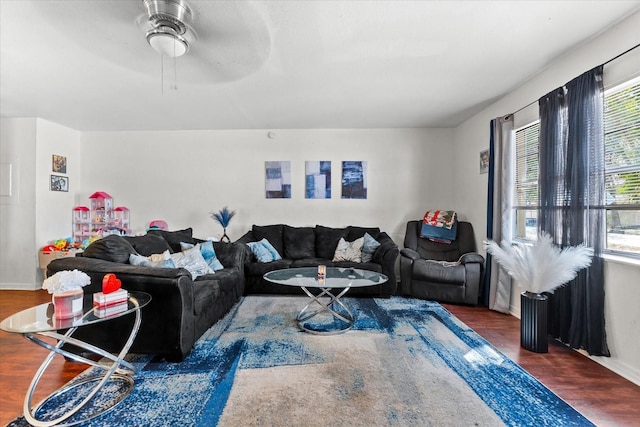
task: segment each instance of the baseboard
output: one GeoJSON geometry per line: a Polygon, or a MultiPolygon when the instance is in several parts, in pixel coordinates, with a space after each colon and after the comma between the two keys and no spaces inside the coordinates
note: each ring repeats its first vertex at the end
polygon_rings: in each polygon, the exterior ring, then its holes
{"type": "Polygon", "coordinates": [[[0,290],[29,290],[31,291],[40,289],[40,286],[36,285],[32,283],[15,283],[4,282],[0,283],[0,290]]]}
{"type": "Polygon", "coordinates": [[[512,305],[510,305],[509,310],[509,314],[510,314],[519,319],[521,319],[521,316],[520,307],[515,307],[512,305]]]}
{"type": "Polygon", "coordinates": [[[639,386],[640,386],[640,370],[637,369],[625,363],[613,358],[608,357],[594,356],[586,356],[590,358],[601,365],[639,386]]]}

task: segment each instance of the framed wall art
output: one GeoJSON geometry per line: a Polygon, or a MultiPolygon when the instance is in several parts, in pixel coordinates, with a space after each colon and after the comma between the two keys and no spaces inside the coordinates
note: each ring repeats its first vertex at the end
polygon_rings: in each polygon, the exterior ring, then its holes
{"type": "Polygon", "coordinates": [[[342,161],[342,194],[341,199],[367,199],[367,161],[342,161]]]}
{"type": "Polygon", "coordinates": [[[50,179],[50,191],[69,192],[69,177],[65,176],[51,174],[50,179]]]}
{"type": "Polygon", "coordinates": [[[67,160],[66,156],[57,155],[53,154],[55,155],[52,155],[52,172],[66,174],[67,172],[67,160]]]}
{"type": "Polygon", "coordinates": [[[331,161],[306,161],[305,166],[305,198],[310,199],[331,199],[331,161]]]}
{"type": "Polygon", "coordinates": [[[483,174],[488,173],[489,161],[489,151],[488,149],[480,152],[479,159],[479,170],[480,174],[483,174]]]}
{"type": "Polygon", "coordinates": [[[291,161],[265,161],[265,184],[266,198],[291,198],[291,161]]]}

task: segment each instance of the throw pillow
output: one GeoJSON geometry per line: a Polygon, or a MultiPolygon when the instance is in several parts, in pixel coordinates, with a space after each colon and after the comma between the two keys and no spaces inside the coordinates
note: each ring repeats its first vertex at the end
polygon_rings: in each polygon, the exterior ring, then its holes
{"type": "Polygon", "coordinates": [[[129,255],[137,252],[125,238],[117,235],[110,235],[93,242],[84,250],[83,257],[96,258],[108,261],[122,263],[127,263],[129,259],[129,255]]]}
{"type": "Polygon", "coordinates": [[[247,244],[254,255],[259,262],[269,262],[278,260],[282,259],[280,255],[267,239],[263,239],[258,242],[251,242],[247,243],[247,244]]]}
{"type": "Polygon", "coordinates": [[[147,234],[153,234],[158,235],[162,237],[167,241],[173,252],[180,252],[181,250],[180,243],[183,242],[194,244],[196,243],[193,238],[193,232],[192,228],[187,228],[183,230],[173,231],[168,231],[157,229],[149,230],[147,234]]]}
{"type": "Polygon", "coordinates": [[[284,252],[283,235],[283,224],[278,224],[276,225],[261,226],[253,225],[252,228],[253,236],[256,241],[260,241],[266,239],[276,250],[281,256],[284,252]]]}
{"type": "Polygon", "coordinates": [[[376,227],[368,227],[348,226],[348,234],[345,238],[349,241],[353,241],[363,236],[367,233],[376,240],[380,233],[380,229],[376,227]]]}
{"type": "MultiPolygon", "coordinates": [[[[212,270],[216,271],[224,269],[224,267],[218,259],[211,241],[206,241],[196,244],[195,246],[199,248],[200,252],[207,263],[212,270]]],[[[194,245],[189,243],[181,242],[180,245],[183,250],[193,248],[194,245]]]]}
{"type": "Polygon", "coordinates": [[[381,244],[372,237],[369,233],[365,233],[363,237],[362,256],[362,262],[369,262],[373,259],[373,255],[378,248],[381,244]]]}
{"type": "Polygon", "coordinates": [[[340,239],[336,248],[332,261],[349,261],[358,263],[362,261],[362,249],[364,240],[364,236],[352,242],[348,242],[343,238],[340,239]]]}
{"type": "Polygon", "coordinates": [[[347,229],[343,228],[332,228],[318,225],[315,227],[316,237],[316,256],[319,258],[328,259],[332,259],[337,245],[340,239],[347,237],[347,229]]]}
{"type": "Polygon", "coordinates": [[[214,272],[203,258],[199,248],[193,247],[194,248],[187,249],[181,252],[171,254],[171,258],[175,264],[177,268],[185,268],[190,272],[193,280],[194,280],[199,276],[207,274],[213,274],[214,272]]]}
{"type": "Polygon", "coordinates": [[[165,239],[159,235],[147,234],[142,236],[126,237],[125,238],[133,247],[138,254],[145,256],[149,256],[153,254],[160,254],[167,250],[173,253],[173,251],[165,239]]]}
{"type": "Polygon", "coordinates": [[[283,231],[284,254],[284,258],[294,260],[296,260],[315,257],[315,233],[313,227],[291,227],[285,225],[283,231]]]}
{"type": "Polygon", "coordinates": [[[131,254],[129,258],[129,264],[136,266],[148,267],[165,268],[177,268],[173,260],[172,260],[170,252],[168,250],[160,254],[153,254],[147,257],[140,255],[135,254],[131,254]]]}

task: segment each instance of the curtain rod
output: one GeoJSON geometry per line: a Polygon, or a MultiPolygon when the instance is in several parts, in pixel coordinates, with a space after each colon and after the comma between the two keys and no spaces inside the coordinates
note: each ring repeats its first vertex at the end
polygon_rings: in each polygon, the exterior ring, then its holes
{"type": "MultiPolygon", "coordinates": [[[[623,56],[637,48],[640,47],[640,44],[638,44],[634,46],[621,53],[601,64],[602,66],[606,65],[615,60],[623,56]]],[[[539,100],[535,100],[522,107],[510,114],[505,115],[508,116],[515,114],[536,103],[539,100]]]]}

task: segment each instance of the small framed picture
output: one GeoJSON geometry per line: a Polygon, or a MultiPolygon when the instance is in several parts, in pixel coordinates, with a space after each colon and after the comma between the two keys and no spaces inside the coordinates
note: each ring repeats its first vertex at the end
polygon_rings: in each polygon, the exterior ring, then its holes
{"type": "Polygon", "coordinates": [[[69,178],[65,176],[57,175],[50,175],[50,190],[52,191],[69,192],[69,178]]]}
{"type": "Polygon", "coordinates": [[[66,174],[67,172],[67,160],[66,156],[56,155],[52,155],[52,172],[66,174]]]}
{"type": "Polygon", "coordinates": [[[480,152],[479,160],[480,160],[479,166],[479,170],[480,174],[483,174],[488,173],[489,163],[489,150],[485,150],[480,152]]]}

